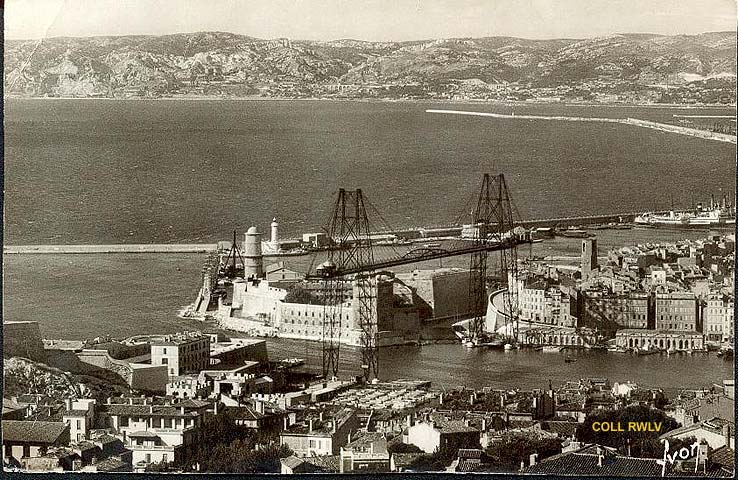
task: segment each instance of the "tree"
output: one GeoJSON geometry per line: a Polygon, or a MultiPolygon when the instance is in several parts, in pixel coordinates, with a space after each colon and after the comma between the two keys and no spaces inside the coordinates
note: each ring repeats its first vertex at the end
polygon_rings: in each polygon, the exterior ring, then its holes
{"type": "Polygon", "coordinates": [[[680,426],[677,422],[662,411],[651,407],[638,405],[639,406],[630,406],[620,410],[607,410],[590,413],[582,424],[577,427],[577,438],[581,441],[587,443],[595,443],[616,448],[623,453],[626,453],[630,445],[631,455],[637,457],[649,455],[653,458],[654,450],[658,451],[656,458],[662,457],[664,447],[655,448],[654,443],[649,440],[658,440],[659,436],[680,426]],[[628,427],[628,422],[635,422],[640,425],[660,425],[659,431],[631,431],[628,427]],[[619,427],[625,431],[595,431],[593,427],[595,422],[604,423],[619,427]]]}
{"type": "Polygon", "coordinates": [[[422,453],[422,450],[416,446],[412,444],[407,444],[399,442],[388,445],[387,449],[389,453],[422,453]]]}
{"type": "Polygon", "coordinates": [[[288,303],[307,304],[322,304],[319,298],[318,298],[309,291],[305,289],[298,285],[295,285],[289,290],[284,299],[284,302],[288,303]]]}
{"type": "Polygon", "coordinates": [[[527,435],[517,434],[508,434],[503,437],[501,441],[495,442],[487,449],[486,453],[493,463],[511,470],[515,471],[519,468],[521,461],[528,462],[530,455],[534,453],[538,453],[540,459],[556,454],[561,453],[561,443],[559,439],[553,438],[547,438],[541,439],[527,435]]]}

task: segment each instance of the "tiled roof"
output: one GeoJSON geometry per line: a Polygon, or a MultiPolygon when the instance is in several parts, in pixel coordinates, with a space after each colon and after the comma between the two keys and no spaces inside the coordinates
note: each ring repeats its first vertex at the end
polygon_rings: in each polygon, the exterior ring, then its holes
{"type": "Polygon", "coordinates": [[[659,438],[669,438],[696,430],[702,429],[717,434],[722,435],[722,430],[725,425],[730,425],[731,431],[734,431],[734,423],[718,417],[712,417],[714,418],[675,429],[665,433],[659,438]]]}
{"type": "Polygon", "coordinates": [[[62,413],[64,417],[84,417],[87,415],[88,411],[86,410],[66,410],[62,413]]]}
{"type": "Polygon", "coordinates": [[[332,455],[334,456],[324,456],[306,457],[304,458],[305,462],[318,467],[322,471],[328,473],[335,473],[339,472],[339,462],[340,460],[338,456],[332,455]]]}
{"type": "Polygon", "coordinates": [[[185,410],[182,414],[179,406],[147,405],[109,404],[105,404],[101,406],[101,411],[104,411],[111,415],[142,416],[156,416],[179,417],[195,417],[200,415],[198,412],[185,410]]]}
{"type": "Polygon", "coordinates": [[[458,458],[475,459],[480,459],[483,455],[483,451],[480,449],[458,449],[458,458]]]}
{"type": "Polygon", "coordinates": [[[287,467],[294,470],[297,467],[304,463],[305,462],[301,459],[293,455],[288,457],[280,459],[280,462],[287,467]]]}
{"type": "Polygon", "coordinates": [[[227,410],[232,417],[237,420],[259,420],[265,416],[249,406],[239,406],[235,407],[227,407],[227,410]]]}
{"type": "Polygon", "coordinates": [[[21,442],[37,444],[54,444],[68,427],[65,423],[61,422],[19,421],[11,420],[2,420],[2,437],[4,442],[21,442]]]}
{"type": "Polygon", "coordinates": [[[714,463],[719,465],[728,467],[735,468],[735,454],[734,450],[730,448],[727,445],[714,450],[710,456],[710,460],[714,463]]]}
{"type": "Polygon", "coordinates": [[[354,439],[343,448],[353,448],[367,446],[376,441],[385,439],[385,437],[382,433],[376,432],[367,432],[354,439]]]}
{"type": "Polygon", "coordinates": [[[159,436],[153,432],[147,431],[137,431],[129,434],[128,435],[129,437],[140,438],[156,438],[159,436]]]}
{"type": "Polygon", "coordinates": [[[393,453],[392,456],[395,466],[399,468],[402,467],[406,467],[410,465],[413,461],[420,457],[424,455],[423,453],[393,453]]]}
{"type": "Polygon", "coordinates": [[[662,467],[656,463],[656,459],[645,459],[609,454],[605,455],[602,461],[602,466],[598,465],[599,458],[598,454],[584,453],[574,451],[550,457],[535,465],[523,469],[522,474],[574,475],[617,476],[633,477],[638,476],[648,476],[653,477],[660,476],[662,467]]]}
{"type": "Polygon", "coordinates": [[[119,470],[129,465],[119,457],[113,456],[108,458],[98,461],[95,465],[98,471],[108,471],[119,470]]]}
{"type": "Polygon", "coordinates": [[[542,429],[555,433],[561,436],[569,437],[575,434],[578,423],[565,421],[547,421],[542,423],[542,429]]]}

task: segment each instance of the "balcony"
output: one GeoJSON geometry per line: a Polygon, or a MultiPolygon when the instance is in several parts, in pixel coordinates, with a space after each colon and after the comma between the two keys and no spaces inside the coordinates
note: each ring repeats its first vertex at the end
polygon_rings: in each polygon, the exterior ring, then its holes
{"type": "Polygon", "coordinates": [[[126,448],[133,451],[157,451],[174,452],[178,448],[182,445],[173,446],[165,445],[145,445],[127,444],[126,448]]]}

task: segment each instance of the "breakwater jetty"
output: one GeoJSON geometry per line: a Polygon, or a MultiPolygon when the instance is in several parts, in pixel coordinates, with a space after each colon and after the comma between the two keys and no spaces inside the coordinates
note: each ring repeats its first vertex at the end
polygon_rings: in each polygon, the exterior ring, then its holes
{"type": "Polygon", "coordinates": [[[616,123],[636,126],[653,129],[670,133],[674,133],[736,144],[738,140],[736,136],[681,126],[661,123],[632,118],[583,117],[567,116],[516,115],[485,112],[433,109],[427,109],[426,113],[446,114],[476,116],[489,117],[503,119],[532,120],[544,120],[586,122],[616,123]]]}
{"type": "Polygon", "coordinates": [[[8,245],[3,247],[3,254],[104,254],[127,253],[198,253],[212,251],[217,248],[217,244],[120,244],[98,245],[8,245]]]}

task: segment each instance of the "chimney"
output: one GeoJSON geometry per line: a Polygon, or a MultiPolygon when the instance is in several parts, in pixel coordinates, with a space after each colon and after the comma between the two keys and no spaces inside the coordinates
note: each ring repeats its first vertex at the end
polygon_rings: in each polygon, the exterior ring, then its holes
{"type": "MultiPolygon", "coordinates": [[[[264,403],[260,401],[255,401],[254,404],[255,402],[256,411],[261,414],[264,414],[264,403]]],[[[321,413],[321,418],[322,416],[322,411],[321,413]]]]}
{"type": "Polygon", "coordinates": [[[70,398],[65,398],[65,407],[67,411],[71,411],[72,409],[72,399],[70,398]]]}
{"type": "Polygon", "coordinates": [[[184,406],[180,406],[180,412],[183,416],[185,414],[185,410],[184,406]]]}
{"type": "Polygon", "coordinates": [[[443,403],[444,397],[443,392],[441,392],[439,398],[439,405],[443,405],[443,403]]]}
{"type": "Polygon", "coordinates": [[[698,447],[696,463],[695,468],[696,473],[698,468],[701,464],[704,472],[706,472],[708,465],[709,461],[708,454],[708,444],[705,442],[701,442],[698,447]]]}
{"type": "Polygon", "coordinates": [[[323,411],[320,411],[319,414],[319,421],[322,422],[323,422],[323,411]]]}
{"type": "Polygon", "coordinates": [[[153,414],[153,405],[149,405],[149,413],[152,414],[153,414]]]}
{"type": "Polygon", "coordinates": [[[407,427],[411,427],[412,425],[412,415],[410,414],[408,414],[406,418],[406,425],[407,427]]]}
{"type": "Polygon", "coordinates": [[[219,402],[217,399],[214,403],[214,415],[218,415],[219,411],[219,402]]]}
{"type": "Polygon", "coordinates": [[[487,422],[486,417],[483,417],[482,419],[481,428],[484,433],[487,429],[487,422]]]}
{"type": "Polygon", "coordinates": [[[725,444],[730,448],[732,448],[731,443],[732,437],[732,433],[729,424],[725,424],[723,427],[723,432],[725,440],[725,444]]]}
{"type": "Polygon", "coordinates": [[[313,430],[313,419],[311,419],[313,418],[309,419],[309,432],[312,432],[313,430]]]}
{"type": "Polygon", "coordinates": [[[287,415],[286,414],[283,418],[283,431],[285,431],[288,429],[289,425],[289,419],[287,415]]]}
{"type": "Polygon", "coordinates": [[[533,466],[537,464],[538,457],[538,453],[534,453],[529,456],[529,462],[530,466],[533,466]]]}
{"type": "Polygon", "coordinates": [[[602,448],[598,446],[597,448],[598,462],[598,467],[600,467],[600,469],[603,465],[604,456],[602,448]]]}

